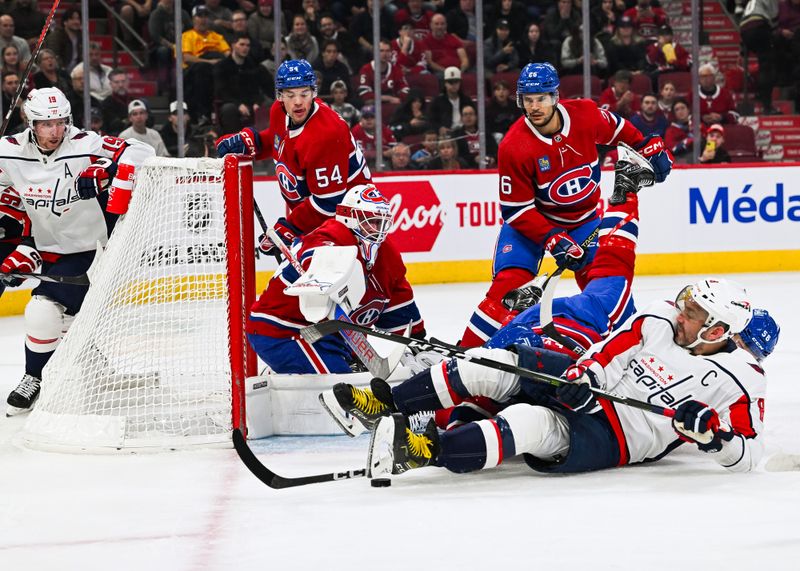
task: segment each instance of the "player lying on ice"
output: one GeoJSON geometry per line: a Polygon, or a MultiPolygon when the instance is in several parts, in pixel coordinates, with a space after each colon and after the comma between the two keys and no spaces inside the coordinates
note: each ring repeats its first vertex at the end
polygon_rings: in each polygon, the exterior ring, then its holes
{"type": "MultiPolygon", "coordinates": [[[[596,145],[616,145],[624,143],[637,150],[651,166],[649,176],[632,181],[637,188],[664,181],[671,169],[672,158],[659,136],[643,136],[631,123],[614,113],[601,109],[590,99],[562,100],[558,97],[559,77],[552,65],[545,63],[530,63],[521,71],[517,84],[517,104],[525,113],[512,126],[501,142],[498,153],[499,197],[503,221],[494,252],[492,284],[470,319],[460,344],[467,347],[480,346],[494,334],[505,321],[509,310],[500,302],[506,295],[536,276],[545,253],[550,253],[559,265],[575,272],[578,286],[584,288],[594,255],[594,244],[584,244],[601,222],[597,210],[600,197],[600,166],[596,145]]],[[[616,166],[618,174],[630,174],[628,169],[637,167],[620,160],[616,166]]]]}
{"type": "MultiPolygon", "coordinates": [[[[14,244],[0,242],[0,295],[5,286],[18,286],[25,280],[2,274],[17,273],[41,273],[46,275],[77,276],[85,274],[93,261],[98,243],[105,245],[118,217],[106,211],[109,187],[121,161],[136,167],[155,153],[150,145],[132,139],[128,141],[79,129],[72,125],[71,106],[65,95],[56,88],[32,89],[23,105],[29,128],[19,134],[0,139],[0,154],[3,158],[0,174],[0,230],[9,238],[8,230],[19,233],[19,241],[14,244]]],[[[32,290],[32,296],[25,308],[25,373],[19,384],[8,396],[8,416],[30,410],[39,394],[43,367],[51,357],[82,305],[89,286],[42,282],[32,290]]]]}
{"type": "Polygon", "coordinates": [[[729,471],[748,471],[757,465],[762,453],[761,438],[765,389],[764,373],[758,361],[773,351],[780,329],[766,312],[753,313],[743,287],[723,279],[705,279],[682,289],[674,302],[658,301],[630,317],[624,325],[602,342],[596,344],[573,365],[568,366],[546,349],[515,345],[511,350],[482,348],[471,350],[495,360],[557,375],[560,368],[568,382],[557,389],[455,358],[416,375],[394,388],[376,379],[367,398],[346,410],[373,431],[367,467],[373,476],[432,465],[463,473],[498,465],[506,458],[521,454],[533,469],[544,472],[581,472],[661,459],[684,442],[691,442],[729,471]],[[492,419],[470,422],[440,434],[431,420],[423,434],[412,433],[407,417],[420,410],[441,409],[475,395],[487,396],[507,406],[492,419]],[[590,387],[676,409],[674,419],[594,397],[590,387]]]}
{"type": "Polygon", "coordinates": [[[366,326],[372,325],[391,332],[402,333],[408,324],[412,324],[411,335],[424,337],[424,325],[414,300],[400,253],[387,238],[393,221],[389,203],[373,184],[366,184],[349,189],[336,210],[336,216],[312,231],[295,240],[291,250],[306,272],[301,277],[293,266],[285,261],[281,264],[265,290],[251,308],[247,326],[248,339],[258,355],[277,373],[317,374],[328,373],[350,373],[353,360],[349,349],[340,336],[327,336],[311,345],[297,334],[301,328],[333,316],[335,305],[343,306],[353,321],[366,326]]]}

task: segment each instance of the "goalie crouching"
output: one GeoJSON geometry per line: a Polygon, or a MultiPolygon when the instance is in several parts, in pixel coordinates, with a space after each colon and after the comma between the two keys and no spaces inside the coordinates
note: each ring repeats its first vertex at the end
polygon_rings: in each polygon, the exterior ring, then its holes
{"type": "MultiPolygon", "coordinates": [[[[276,374],[319,374],[352,372],[354,360],[350,350],[340,336],[327,336],[312,344],[300,338],[299,330],[308,325],[332,317],[338,304],[356,323],[402,334],[410,322],[412,335],[424,336],[424,325],[413,297],[413,291],[406,278],[406,269],[399,252],[388,236],[393,220],[389,202],[372,183],[351,188],[337,207],[336,215],[311,232],[295,240],[290,249],[305,271],[301,274],[286,260],[280,265],[265,290],[251,308],[247,326],[248,339],[256,352],[276,374]]],[[[266,238],[259,247],[265,250],[273,246],[266,238]]]]}

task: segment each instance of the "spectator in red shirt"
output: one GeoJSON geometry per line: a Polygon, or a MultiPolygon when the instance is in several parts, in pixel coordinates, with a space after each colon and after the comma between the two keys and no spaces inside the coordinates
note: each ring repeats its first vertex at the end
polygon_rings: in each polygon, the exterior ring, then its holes
{"type": "Polygon", "coordinates": [[[394,17],[395,27],[399,30],[404,24],[409,24],[413,32],[414,38],[418,40],[422,40],[430,34],[430,22],[434,15],[434,11],[424,8],[422,0],[408,0],[406,8],[400,8],[395,12],[394,17]]]}
{"type": "MultiPolygon", "coordinates": [[[[399,104],[408,96],[409,88],[401,67],[390,62],[392,54],[391,46],[388,40],[383,39],[379,41],[380,57],[381,91],[381,100],[386,103],[399,104]]],[[[375,61],[364,64],[359,73],[358,95],[365,102],[374,102],[375,61]]]]}
{"type": "Polygon", "coordinates": [[[415,36],[415,31],[410,23],[406,22],[400,28],[398,38],[391,41],[392,57],[392,63],[399,65],[405,74],[414,73],[427,73],[427,65],[425,57],[425,48],[424,41],[417,40],[415,36]]]}
{"type": "Polygon", "coordinates": [[[431,33],[425,41],[425,56],[430,69],[441,77],[446,67],[457,67],[463,72],[469,68],[470,63],[465,49],[461,40],[456,36],[447,32],[447,21],[443,14],[435,14],[431,20],[431,33]]]}
{"type": "Polygon", "coordinates": [[[673,104],[672,113],[674,119],[667,129],[664,139],[666,147],[670,149],[676,158],[686,155],[690,152],[693,146],[693,139],[691,123],[690,107],[686,99],[681,98],[677,98],[673,104]]]}
{"type": "Polygon", "coordinates": [[[623,117],[628,118],[632,117],[640,108],[640,97],[629,89],[632,75],[630,71],[624,70],[620,70],[614,75],[610,86],[601,93],[598,105],[602,108],[616,113],[623,117]]]}
{"type": "MultiPolygon", "coordinates": [[[[710,64],[703,64],[698,70],[699,81],[700,111],[701,120],[704,125],[709,125],[723,123],[737,123],[739,116],[731,92],[727,89],[716,84],[716,75],[714,66],[710,64]]],[[[689,99],[691,104],[691,96],[689,99]]]]}
{"type": "Polygon", "coordinates": [[[651,7],[651,0],[638,0],[637,5],[625,11],[622,16],[630,18],[636,28],[638,33],[645,41],[651,42],[656,42],[658,29],[668,24],[668,20],[665,12],[661,7],[651,7]]]}
{"type": "MultiPolygon", "coordinates": [[[[376,123],[374,107],[367,105],[362,108],[361,113],[361,118],[358,124],[352,128],[351,132],[356,142],[370,166],[374,166],[376,157],[376,123]]],[[[390,158],[391,154],[391,147],[397,142],[388,126],[382,125],[382,138],[383,156],[385,160],[390,158]]]]}
{"type": "Polygon", "coordinates": [[[666,25],[659,29],[656,43],[650,44],[647,49],[647,62],[656,74],[677,71],[688,71],[691,66],[691,56],[681,45],[673,41],[673,31],[670,26],[666,25]]]}

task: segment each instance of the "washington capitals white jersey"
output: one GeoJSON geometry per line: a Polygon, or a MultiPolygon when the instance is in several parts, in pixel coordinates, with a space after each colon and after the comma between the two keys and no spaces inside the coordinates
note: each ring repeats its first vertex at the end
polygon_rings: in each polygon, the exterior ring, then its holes
{"type": "MultiPolygon", "coordinates": [[[[686,349],[675,344],[673,339],[678,310],[673,304],[664,301],[653,303],[645,310],[634,315],[619,329],[606,340],[593,346],[580,362],[593,361],[590,366],[603,390],[664,407],[675,408],[688,400],[698,400],[716,409],[722,421],[733,429],[735,436],[730,442],[724,442],[722,452],[710,455],[730,471],[747,471],[756,466],[763,452],[762,434],[766,382],[763,370],[749,353],[729,342],[725,350],[709,356],[694,356],[686,349]]],[[[673,429],[669,418],[621,404],[601,400],[619,442],[622,455],[621,464],[658,460],[682,443],[673,429]]]]}
{"type": "Polygon", "coordinates": [[[498,156],[499,195],[503,219],[515,229],[534,242],[541,244],[548,233],[555,228],[573,229],[595,216],[600,196],[600,167],[596,145],[615,145],[621,141],[633,146],[643,140],[642,134],[629,122],[612,112],[599,109],[592,100],[563,100],[557,106],[563,125],[561,130],[552,136],[544,136],[523,116],[514,123],[500,144],[498,156]]]}
{"type": "Polygon", "coordinates": [[[66,131],[64,140],[56,150],[48,155],[41,152],[33,141],[30,128],[17,135],[3,137],[0,141],[0,186],[9,197],[14,192],[18,195],[30,221],[30,230],[37,249],[54,254],[68,254],[95,250],[99,241],[103,246],[108,238],[107,223],[99,200],[81,200],[74,187],[75,180],[82,171],[98,158],[106,157],[118,162],[124,157],[124,161],[138,167],[146,158],[155,155],[151,145],[134,140],[127,141],[114,137],[105,137],[71,127],[66,131]]]}

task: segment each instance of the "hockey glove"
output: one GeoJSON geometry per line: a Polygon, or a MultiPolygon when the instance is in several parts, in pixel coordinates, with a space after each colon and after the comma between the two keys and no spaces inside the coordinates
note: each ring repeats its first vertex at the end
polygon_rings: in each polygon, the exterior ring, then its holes
{"type": "Polygon", "coordinates": [[[75,184],[75,188],[80,198],[84,200],[88,200],[94,198],[108,189],[117,171],[117,164],[110,159],[103,157],[91,164],[78,175],[75,184]]]}
{"type": "Polygon", "coordinates": [[[0,282],[9,287],[16,287],[22,284],[25,279],[8,276],[2,274],[15,273],[40,273],[42,266],[42,259],[40,253],[34,248],[28,245],[20,244],[15,250],[10,253],[0,265],[0,282]]]}
{"type": "Polygon", "coordinates": [[[229,154],[239,154],[251,156],[256,156],[260,151],[262,147],[259,133],[250,128],[246,128],[238,133],[230,135],[226,135],[218,138],[215,144],[219,157],[229,154]]]}
{"type": "Polygon", "coordinates": [[[676,410],[672,422],[673,427],[681,440],[695,443],[701,451],[715,453],[722,449],[723,441],[730,441],[734,435],[733,431],[726,425],[722,423],[716,410],[701,402],[692,400],[682,403],[676,410]]]}
{"type": "Polygon", "coordinates": [[[588,360],[569,367],[564,373],[564,377],[568,382],[561,385],[556,389],[556,396],[558,400],[573,411],[581,413],[592,414],[602,410],[590,387],[597,384],[595,374],[588,368],[592,361],[588,360]]]}
{"type": "Polygon", "coordinates": [[[577,271],[583,268],[587,262],[587,253],[566,231],[556,228],[546,235],[544,245],[545,249],[554,257],[559,268],[565,268],[573,271],[577,271]]]}
{"type": "Polygon", "coordinates": [[[673,163],[673,157],[671,152],[667,149],[663,140],[659,135],[651,135],[634,147],[642,156],[648,160],[653,168],[656,183],[662,183],[670,173],[673,163]]]}
{"type": "MultiPolygon", "coordinates": [[[[295,238],[299,236],[302,232],[296,227],[290,223],[283,216],[276,221],[273,227],[286,246],[291,246],[295,238]]],[[[261,253],[270,256],[280,254],[280,249],[267,237],[266,232],[259,237],[259,249],[261,253]]]]}

